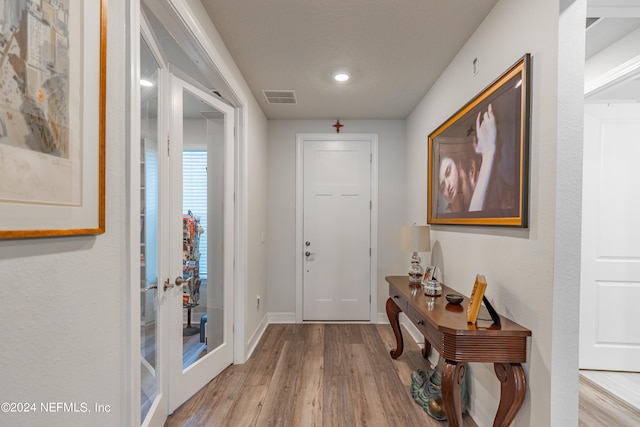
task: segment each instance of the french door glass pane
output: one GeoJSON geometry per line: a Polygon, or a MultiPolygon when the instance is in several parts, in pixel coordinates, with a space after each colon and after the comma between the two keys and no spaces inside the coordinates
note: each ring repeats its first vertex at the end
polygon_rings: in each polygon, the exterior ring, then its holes
{"type": "Polygon", "coordinates": [[[144,420],[158,392],[156,355],[157,351],[157,288],[158,280],[157,261],[158,247],[156,238],[158,231],[158,179],[157,134],[158,66],[145,40],[141,36],[140,41],[141,63],[141,76],[147,83],[141,85],[141,120],[140,169],[140,268],[141,358],[141,422],[144,420]]]}
{"type": "Polygon", "coordinates": [[[183,242],[183,278],[190,279],[183,287],[183,370],[203,358],[223,342],[223,251],[224,165],[224,116],[205,102],[184,89],[183,96],[183,242]]]}

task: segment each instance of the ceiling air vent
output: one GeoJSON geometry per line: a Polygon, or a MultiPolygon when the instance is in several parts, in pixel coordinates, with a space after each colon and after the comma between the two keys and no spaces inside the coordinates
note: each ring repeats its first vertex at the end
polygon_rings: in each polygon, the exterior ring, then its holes
{"type": "Polygon", "coordinates": [[[291,90],[262,90],[267,100],[271,104],[297,104],[297,101],[295,91],[291,90]]]}

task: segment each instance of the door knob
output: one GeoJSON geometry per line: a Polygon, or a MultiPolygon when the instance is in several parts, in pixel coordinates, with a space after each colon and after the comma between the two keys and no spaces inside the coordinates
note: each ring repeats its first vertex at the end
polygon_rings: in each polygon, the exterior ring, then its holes
{"type": "Polygon", "coordinates": [[[192,277],[187,278],[189,279],[184,279],[183,277],[177,276],[175,280],[175,286],[179,287],[180,286],[188,282],[194,278],[192,277]]]}

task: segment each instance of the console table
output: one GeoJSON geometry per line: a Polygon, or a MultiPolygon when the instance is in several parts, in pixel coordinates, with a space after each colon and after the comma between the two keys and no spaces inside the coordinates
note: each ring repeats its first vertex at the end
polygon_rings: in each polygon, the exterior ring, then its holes
{"type": "Polygon", "coordinates": [[[408,276],[390,276],[385,278],[389,285],[389,297],[385,307],[397,342],[396,348],[389,353],[394,360],[403,353],[403,338],[399,323],[399,313],[403,311],[422,333],[425,339],[423,356],[427,357],[432,346],[443,357],[441,390],[448,421],[450,427],[462,426],[462,419],[460,395],[460,386],[463,379],[467,362],[493,363],[496,375],[501,384],[500,400],[493,427],[510,425],[524,401],[526,393],[526,378],[521,363],[526,362],[526,351],[527,337],[531,336],[531,331],[500,315],[502,325],[498,326],[491,321],[487,310],[482,306],[477,324],[467,323],[466,308],[469,301],[466,297],[460,305],[449,304],[444,295],[450,293],[459,293],[443,285],[442,296],[435,297],[425,296],[420,286],[410,285],[408,276]]]}

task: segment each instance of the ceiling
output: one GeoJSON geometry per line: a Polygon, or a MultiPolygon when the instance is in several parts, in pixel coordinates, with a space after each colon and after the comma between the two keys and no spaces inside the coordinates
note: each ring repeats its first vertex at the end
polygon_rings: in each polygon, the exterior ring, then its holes
{"type": "Polygon", "coordinates": [[[238,1],[217,0],[201,0],[205,8],[266,116],[271,119],[403,119],[407,117],[491,10],[497,0],[247,0],[238,1]],[[266,90],[294,90],[297,104],[270,104],[262,93],[266,90]],[[333,74],[341,70],[351,74],[351,82],[339,84],[332,80],[333,74]]]}
{"type": "MultiPolygon", "coordinates": [[[[588,2],[585,57],[587,61],[605,49],[631,33],[640,29],[640,0],[590,0],[588,2]]],[[[594,93],[588,96],[588,102],[616,101],[633,102],[640,102],[640,75],[636,73],[635,77],[625,79],[622,83],[616,84],[594,93]]],[[[640,54],[640,46],[637,53],[640,54]]]]}
{"type": "MultiPolygon", "coordinates": [[[[403,119],[407,117],[491,10],[497,0],[309,0],[200,0],[210,17],[264,113],[270,119],[403,119]],[[263,92],[272,90],[295,91],[297,104],[269,104],[263,92]],[[331,80],[337,70],[348,71],[352,77],[349,83],[339,84],[331,80]]],[[[172,70],[212,94],[231,101],[233,94],[227,92],[206,55],[192,37],[161,5],[167,1],[143,0],[145,14],[172,70]]],[[[586,58],[590,57],[640,26],[640,0],[589,0],[588,16],[598,18],[586,31],[586,58]]],[[[202,117],[203,106],[199,99],[193,101],[190,113],[185,112],[185,116],[202,117]]],[[[618,89],[624,94],[639,93],[640,81],[636,80],[627,88],[618,89]]],[[[604,92],[601,96],[614,96],[604,92]]]]}

